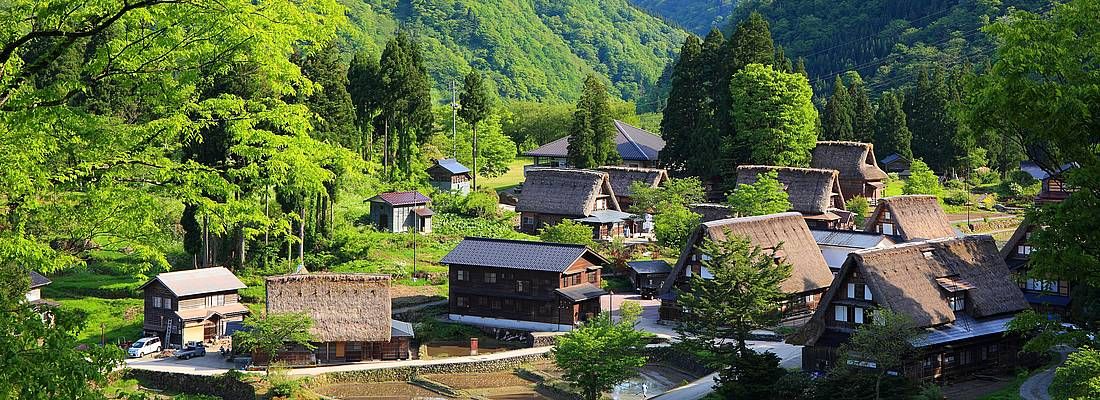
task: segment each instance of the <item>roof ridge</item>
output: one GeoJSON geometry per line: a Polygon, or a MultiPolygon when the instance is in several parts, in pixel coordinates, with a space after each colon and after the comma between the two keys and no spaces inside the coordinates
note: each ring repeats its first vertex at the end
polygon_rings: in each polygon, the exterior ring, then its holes
{"type": "Polygon", "coordinates": [[[508,243],[543,245],[560,247],[581,248],[591,250],[587,245],[567,243],[548,242],[537,240],[512,239],[504,238],[495,238],[471,236],[467,236],[463,238],[465,240],[486,241],[508,243]]]}
{"type": "Polygon", "coordinates": [[[728,218],[705,222],[700,224],[709,227],[722,226],[734,223],[761,221],[776,219],[795,217],[802,218],[802,214],[798,212],[785,212],[781,213],[753,216],[728,218]]]}
{"type": "Polygon", "coordinates": [[[801,167],[779,166],[748,164],[750,165],[742,165],[737,167],[738,170],[745,169],[766,169],[780,171],[786,170],[787,171],[808,172],[830,174],[839,174],[839,171],[835,169],[823,168],[801,167]]]}
{"type": "Polygon", "coordinates": [[[632,144],[638,152],[644,156],[646,155],[643,149],[639,146],[635,140],[626,130],[622,128],[622,125],[627,125],[637,129],[637,128],[618,120],[614,120],[615,124],[618,131],[626,138],[628,142],[632,144]]]}

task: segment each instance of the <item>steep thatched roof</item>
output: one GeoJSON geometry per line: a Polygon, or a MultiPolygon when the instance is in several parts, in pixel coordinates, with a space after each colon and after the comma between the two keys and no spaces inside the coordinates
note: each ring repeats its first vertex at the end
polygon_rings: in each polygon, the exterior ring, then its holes
{"type": "Polygon", "coordinates": [[[791,276],[780,285],[784,292],[793,294],[829,287],[833,276],[812,235],[802,216],[798,213],[787,213],[718,220],[700,224],[692,234],[672,272],[662,288],[662,293],[671,289],[677,277],[681,276],[689,258],[695,247],[707,239],[722,241],[731,236],[746,236],[751,243],[764,249],[773,249],[781,245],[777,255],[792,266],[791,276]]]}
{"type": "Polygon", "coordinates": [[[311,332],[317,341],[325,342],[340,341],[389,341],[391,333],[391,319],[390,276],[375,274],[320,274],[298,274],[270,277],[266,278],[266,301],[268,313],[304,313],[310,316],[314,322],[311,332]]]}
{"type": "Polygon", "coordinates": [[[784,186],[793,210],[803,213],[812,214],[821,214],[832,208],[844,210],[844,205],[841,193],[841,188],[837,179],[837,171],[829,169],[821,169],[767,166],[751,165],[737,166],[737,184],[751,184],[756,182],[758,175],[772,171],[777,172],[778,181],[784,186]]]}
{"type": "Polygon", "coordinates": [[[812,153],[811,167],[838,170],[841,181],[879,181],[887,178],[887,174],[878,167],[872,144],[846,141],[819,141],[812,153]]]}
{"type": "Polygon", "coordinates": [[[876,222],[883,212],[888,211],[895,225],[895,236],[904,241],[950,237],[956,236],[955,232],[945,214],[936,197],[928,195],[905,195],[879,199],[875,210],[866,220],[864,230],[870,232],[876,232],[876,222]]]}
{"type": "Polygon", "coordinates": [[[528,171],[517,206],[515,211],[583,217],[589,216],[594,211],[596,198],[607,195],[608,209],[620,210],[607,173],[598,171],[575,169],[540,168],[528,171]]]}
{"type": "Polygon", "coordinates": [[[625,197],[629,197],[633,194],[631,187],[634,182],[640,182],[650,187],[656,188],[669,178],[666,169],[631,167],[609,166],[604,166],[597,169],[608,174],[613,190],[617,196],[625,197]]]}
{"type": "Polygon", "coordinates": [[[701,222],[707,222],[717,220],[731,218],[731,211],[728,205],[713,203],[697,203],[695,204],[690,204],[689,207],[691,211],[701,215],[701,222]]]}
{"type": "Polygon", "coordinates": [[[978,318],[1017,312],[1028,308],[1028,303],[999,254],[994,239],[990,236],[979,235],[960,238],[948,238],[908,243],[889,248],[860,250],[851,254],[842,271],[854,268],[865,280],[870,287],[875,300],[879,305],[909,316],[918,326],[927,327],[954,321],[956,317],[945,294],[948,289],[943,282],[954,283],[961,288],[973,287],[967,290],[966,314],[978,318]]]}

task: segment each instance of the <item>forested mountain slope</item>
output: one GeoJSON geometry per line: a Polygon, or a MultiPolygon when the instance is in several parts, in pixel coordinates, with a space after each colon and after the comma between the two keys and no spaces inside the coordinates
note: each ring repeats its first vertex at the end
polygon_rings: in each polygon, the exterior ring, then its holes
{"type": "Polygon", "coordinates": [[[410,31],[419,39],[427,66],[437,89],[446,90],[452,79],[458,79],[471,68],[487,71],[501,96],[516,99],[551,101],[577,99],[586,74],[597,73],[607,78],[623,99],[639,98],[655,85],[666,64],[673,60],[687,33],[620,0],[340,0],[347,6],[351,24],[345,35],[347,46],[378,54],[383,44],[399,27],[410,31]]]}
{"type": "Polygon", "coordinates": [[[670,21],[698,35],[704,35],[713,27],[724,27],[728,25],[728,21],[737,3],[735,0],[630,0],[633,4],[670,21]]]}

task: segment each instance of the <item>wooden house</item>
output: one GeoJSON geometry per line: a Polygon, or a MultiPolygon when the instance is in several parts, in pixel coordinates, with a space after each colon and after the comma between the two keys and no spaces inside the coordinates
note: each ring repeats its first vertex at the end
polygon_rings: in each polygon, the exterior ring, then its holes
{"type": "Polygon", "coordinates": [[[838,349],[859,325],[873,323],[875,308],[888,309],[907,317],[923,332],[913,343],[918,350],[917,356],[896,373],[918,380],[941,380],[975,372],[989,374],[999,368],[1016,368],[1020,344],[1017,337],[1006,334],[1008,324],[1016,313],[1028,307],[1026,300],[1012,279],[1007,267],[998,254],[994,240],[988,236],[968,236],[961,238],[947,238],[901,244],[893,247],[861,250],[851,254],[811,319],[791,341],[803,344],[803,368],[808,371],[825,371],[839,362],[875,369],[874,363],[859,359],[838,360],[838,349]]]}
{"type": "Polygon", "coordinates": [[[887,174],[878,167],[873,149],[873,145],[869,143],[838,141],[819,141],[812,153],[811,168],[831,169],[839,171],[840,186],[843,190],[843,201],[847,201],[854,197],[860,196],[868,199],[873,205],[883,194],[887,174]]]}
{"type": "Polygon", "coordinates": [[[663,260],[640,260],[626,262],[629,274],[628,277],[635,288],[642,292],[659,291],[664,282],[670,273],[672,268],[670,264],[663,260]]]}
{"type": "MultiPolygon", "coordinates": [[[[617,120],[614,122],[616,133],[614,140],[616,147],[622,161],[621,166],[634,167],[653,168],[658,166],[659,160],[659,154],[665,146],[665,141],[659,136],[617,120]]],[[[523,154],[533,158],[534,164],[525,167],[525,173],[531,170],[544,167],[557,168],[570,167],[567,156],[568,152],[569,136],[565,136],[523,154]]]]}
{"type": "Polygon", "coordinates": [[[673,269],[661,288],[660,319],[665,320],[680,320],[681,310],[676,301],[677,293],[688,290],[688,279],[694,275],[707,279],[713,277],[703,265],[705,257],[699,247],[705,240],[724,241],[729,237],[740,236],[747,238],[751,244],[767,251],[777,249],[778,260],[792,265],[791,276],[780,284],[780,289],[790,297],[779,305],[788,321],[804,317],[817,308],[818,301],[833,279],[833,275],[816,244],[808,226],[799,213],[790,212],[779,214],[726,219],[702,223],[693,232],[673,269]]]}
{"type": "MultiPolygon", "coordinates": [[[[266,309],[268,314],[304,313],[314,321],[310,331],[315,349],[311,350],[298,346],[291,346],[277,354],[277,359],[293,365],[307,365],[321,363],[335,363],[378,360],[391,360],[415,358],[409,347],[414,333],[409,323],[393,320],[391,315],[390,276],[382,274],[351,274],[303,273],[266,278],[266,309]]],[[[254,362],[262,364],[268,360],[254,358],[254,362]]]]}
{"type": "Polygon", "coordinates": [[[1072,298],[1071,293],[1071,282],[1066,280],[1048,279],[1032,274],[1027,265],[1034,248],[1030,240],[1032,234],[1038,228],[1028,220],[1024,220],[1019,226],[1001,250],[1000,254],[1005,263],[1013,273],[1019,286],[1032,308],[1038,312],[1063,318],[1069,316],[1072,298]]]}
{"type": "Polygon", "coordinates": [[[436,160],[432,166],[427,169],[429,177],[430,184],[442,191],[447,192],[456,192],[465,195],[470,192],[471,170],[465,166],[461,164],[454,158],[436,160]]]}
{"type": "Polygon", "coordinates": [[[612,188],[618,200],[620,207],[625,209],[630,207],[633,203],[632,198],[633,193],[632,186],[636,182],[652,188],[657,188],[664,184],[668,179],[668,175],[666,169],[652,168],[612,166],[605,166],[597,169],[608,174],[612,188]]]}
{"type": "Polygon", "coordinates": [[[449,318],[454,321],[478,325],[537,331],[568,331],[576,324],[600,314],[601,309],[600,296],[607,294],[601,287],[601,267],[610,262],[584,245],[467,237],[440,261],[449,267],[449,318]]]}
{"type": "Polygon", "coordinates": [[[776,172],[778,181],[784,188],[791,206],[790,211],[801,213],[810,229],[846,229],[852,227],[854,216],[846,211],[837,171],[829,169],[802,168],[747,165],[737,167],[737,184],[754,184],[760,175],[769,172],[776,172]]]}
{"type": "Polygon", "coordinates": [[[382,193],[369,199],[371,219],[379,230],[389,232],[398,233],[416,230],[420,233],[430,233],[432,229],[432,217],[434,213],[430,208],[430,199],[417,191],[407,191],[405,192],[392,192],[382,193]]]}
{"type": "Polygon", "coordinates": [[[826,262],[834,273],[838,273],[850,253],[859,250],[891,247],[896,243],[889,237],[881,234],[850,230],[821,230],[811,229],[814,238],[826,262]]]}
{"type": "Polygon", "coordinates": [[[864,231],[881,234],[889,237],[898,243],[913,241],[958,236],[935,196],[925,195],[904,195],[880,199],[875,209],[865,220],[864,231]]]}
{"type": "Polygon", "coordinates": [[[1068,163],[1058,167],[1055,171],[1049,171],[1045,170],[1036,163],[1031,161],[1022,161],[1019,168],[1041,182],[1041,189],[1035,200],[1036,204],[1055,203],[1063,201],[1068,197],[1072,190],[1066,186],[1063,173],[1076,167],[1076,163],[1068,163]]]}
{"type": "Polygon", "coordinates": [[[903,175],[908,175],[907,171],[910,169],[911,162],[903,156],[897,153],[892,153],[878,160],[884,171],[890,173],[897,173],[903,175]]]}
{"type": "Polygon", "coordinates": [[[144,336],[158,336],[165,344],[180,345],[187,342],[211,340],[226,335],[226,323],[233,321],[241,321],[249,312],[248,308],[239,302],[238,290],[246,287],[234,274],[224,267],[214,267],[161,273],[141,287],[144,293],[144,320],[143,324],[144,336]]]}
{"type": "Polygon", "coordinates": [[[41,294],[41,289],[53,282],[36,271],[28,271],[30,284],[28,292],[25,295],[25,300],[28,304],[35,305],[48,303],[48,301],[43,298],[41,294]]]}
{"type": "Polygon", "coordinates": [[[536,235],[542,227],[556,225],[567,218],[592,227],[594,238],[599,239],[628,236],[634,231],[634,215],[622,211],[607,173],[589,170],[547,168],[529,171],[516,209],[521,215],[520,231],[536,235]]]}

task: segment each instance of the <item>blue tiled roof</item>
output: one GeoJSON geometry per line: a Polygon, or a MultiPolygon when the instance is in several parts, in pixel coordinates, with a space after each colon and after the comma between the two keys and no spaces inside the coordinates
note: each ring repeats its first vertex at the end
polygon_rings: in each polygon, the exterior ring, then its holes
{"type": "Polygon", "coordinates": [[[471,170],[465,166],[459,163],[456,159],[449,158],[447,159],[441,159],[437,161],[438,165],[453,174],[458,174],[469,173],[471,170]]]}
{"type": "MultiPolygon", "coordinates": [[[[617,149],[622,159],[629,160],[656,161],[659,153],[665,146],[665,141],[659,136],[618,120],[614,121],[617,131],[615,139],[617,149]]],[[[566,157],[568,146],[568,135],[543,145],[526,153],[527,156],[554,157],[566,157]]]]}

